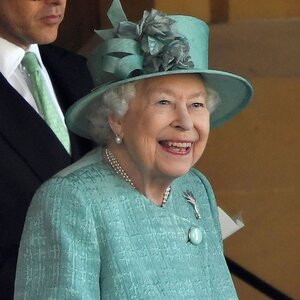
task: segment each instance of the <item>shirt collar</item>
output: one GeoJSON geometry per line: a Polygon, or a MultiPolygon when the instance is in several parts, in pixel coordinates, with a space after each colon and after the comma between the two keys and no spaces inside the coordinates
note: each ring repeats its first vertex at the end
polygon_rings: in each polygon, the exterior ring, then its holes
{"type": "MultiPolygon", "coordinates": [[[[25,50],[22,48],[0,37],[0,72],[3,74],[5,78],[9,78],[15,71],[20,65],[21,62],[25,54],[25,50]]],[[[39,62],[40,65],[43,66],[39,50],[37,44],[31,44],[27,51],[30,51],[35,53],[39,62]]]]}

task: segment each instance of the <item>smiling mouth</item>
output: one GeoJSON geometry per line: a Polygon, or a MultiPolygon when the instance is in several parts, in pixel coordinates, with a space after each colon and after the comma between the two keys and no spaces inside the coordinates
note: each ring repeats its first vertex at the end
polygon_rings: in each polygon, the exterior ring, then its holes
{"type": "Polygon", "coordinates": [[[174,154],[179,154],[184,155],[189,153],[190,151],[192,146],[192,142],[180,142],[164,141],[160,141],[159,144],[167,151],[174,154]]]}

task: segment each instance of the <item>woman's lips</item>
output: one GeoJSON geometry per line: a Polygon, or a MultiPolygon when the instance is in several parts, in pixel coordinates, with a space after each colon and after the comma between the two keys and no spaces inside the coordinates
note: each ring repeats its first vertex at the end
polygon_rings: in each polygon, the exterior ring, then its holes
{"type": "Polygon", "coordinates": [[[179,155],[186,155],[190,153],[193,142],[187,141],[160,141],[159,143],[165,151],[166,151],[172,154],[179,155]]]}

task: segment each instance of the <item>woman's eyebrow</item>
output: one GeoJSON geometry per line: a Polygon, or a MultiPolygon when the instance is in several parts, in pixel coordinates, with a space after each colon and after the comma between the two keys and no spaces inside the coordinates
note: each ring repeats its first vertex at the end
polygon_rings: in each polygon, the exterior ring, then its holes
{"type": "MultiPolygon", "coordinates": [[[[170,88],[153,88],[153,94],[168,94],[166,95],[176,96],[177,92],[170,88]]],[[[207,98],[207,94],[206,91],[198,91],[193,93],[186,97],[189,99],[197,98],[202,97],[206,99],[207,98]]]]}

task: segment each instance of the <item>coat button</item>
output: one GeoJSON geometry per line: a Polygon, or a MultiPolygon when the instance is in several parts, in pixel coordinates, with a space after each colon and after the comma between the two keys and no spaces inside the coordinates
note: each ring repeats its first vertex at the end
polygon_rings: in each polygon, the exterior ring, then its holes
{"type": "Polygon", "coordinates": [[[189,229],[188,236],[188,242],[190,242],[194,245],[199,245],[202,241],[203,235],[201,229],[197,227],[192,227],[189,229]]]}

